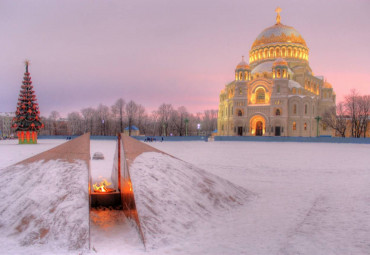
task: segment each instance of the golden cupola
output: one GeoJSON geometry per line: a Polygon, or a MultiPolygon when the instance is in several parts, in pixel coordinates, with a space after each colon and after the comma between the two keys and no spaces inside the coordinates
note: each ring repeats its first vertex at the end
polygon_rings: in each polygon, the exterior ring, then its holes
{"type": "Polygon", "coordinates": [[[257,64],[261,62],[274,60],[279,58],[283,58],[289,60],[308,61],[309,50],[304,39],[298,31],[292,27],[284,25],[280,22],[281,19],[280,14],[281,10],[279,7],[275,10],[277,13],[276,24],[263,30],[257,37],[253,44],[251,49],[249,53],[250,55],[250,64],[257,64]]]}
{"type": "Polygon", "coordinates": [[[244,56],[242,56],[242,59],[240,63],[236,66],[235,73],[235,80],[240,81],[246,81],[250,80],[251,74],[250,75],[251,70],[249,65],[248,64],[244,59],[244,56]]]}

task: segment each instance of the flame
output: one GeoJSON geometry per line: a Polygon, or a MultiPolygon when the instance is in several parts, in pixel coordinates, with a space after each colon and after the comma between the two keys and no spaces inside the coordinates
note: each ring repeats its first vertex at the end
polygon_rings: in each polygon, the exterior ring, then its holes
{"type": "Polygon", "coordinates": [[[94,191],[97,192],[107,192],[108,190],[107,188],[113,183],[108,182],[106,179],[102,179],[104,180],[102,181],[98,184],[99,183],[95,183],[93,186],[94,191]]]}

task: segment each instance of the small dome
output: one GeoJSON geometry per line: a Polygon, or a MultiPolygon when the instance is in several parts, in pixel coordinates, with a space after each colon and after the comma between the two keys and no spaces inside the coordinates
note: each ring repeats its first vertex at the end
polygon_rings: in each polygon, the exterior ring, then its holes
{"type": "Polygon", "coordinates": [[[242,56],[242,61],[237,65],[236,69],[250,69],[250,67],[244,59],[244,56],[242,56]]]}
{"type": "Polygon", "coordinates": [[[273,67],[278,66],[288,66],[288,65],[287,61],[281,58],[279,58],[273,63],[273,67]]]}
{"type": "Polygon", "coordinates": [[[323,88],[332,88],[332,85],[329,83],[325,81],[323,85],[323,88]]]}

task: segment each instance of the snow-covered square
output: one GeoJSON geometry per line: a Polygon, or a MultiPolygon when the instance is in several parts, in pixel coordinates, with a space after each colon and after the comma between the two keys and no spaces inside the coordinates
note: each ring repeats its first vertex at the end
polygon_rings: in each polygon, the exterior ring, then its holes
{"type": "MultiPolygon", "coordinates": [[[[154,221],[144,223],[152,228],[144,230],[156,235],[150,235],[145,249],[132,221],[124,218],[124,214],[116,211],[100,211],[94,210],[90,213],[91,219],[91,250],[83,253],[101,254],[279,254],[370,254],[370,166],[369,161],[370,145],[348,144],[256,142],[155,142],[150,145],[175,157],[152,152],[142,153],[132,164],[134,191],[138,201],[138,211],[145,219],[154,221]],[[225,203],[220,206],[208,202],[218,199],[206,200],[203,191],[211,194],[233,194],[236,198],[237,206],[225,203]],[[208,182],[214,184],[210,190],[192,187],[192,183],[205,176],[208,182]],[[150,204],[151,210],[146,210],[146,204],[150,204]]],[[[101,176],[109,178],[114,154],[115,141],[91,141],[91,154],[97,151],[102,152],[106,158],[102,161],[91,162],[92,178],[97,180],[101,176]]],[[[8,166],[31,155],[27,146],[49,149],[40,139],[40,144],[19,146],[1,140],[0,145],[2,156],[0,162],[0,174],[8,166]],[[18,152],[12,147],[21,147],[21,153],[17,157],[18,152]]],[[[18,254],[24,254],[32,251],[36,254],[47,254],[44,247],[22,247],[9,249],[9,245],[16,246],[18,242],[0,244],[0,249],[14,251],[18,254]]],[[[6,206],[10,201],[2,200],[2,208],[6,206]]],[[[63,141],[55,141],[55,146],[63,141]]]]}

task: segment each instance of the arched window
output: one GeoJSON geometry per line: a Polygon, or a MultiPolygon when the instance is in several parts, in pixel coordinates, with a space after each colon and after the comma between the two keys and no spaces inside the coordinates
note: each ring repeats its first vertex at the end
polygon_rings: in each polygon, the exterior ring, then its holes
{"type": "Polygon", "coordinates": [[[295,103],[293,106],[293,114],[297,114],[297,106],[295,103]]]}
{"type": "Polygon", "coordinates": [[[293,130],[295,131],[297,129],[296,122],[293,122],[292,129],[293,130]]]}
{"type": "Polygon", "coordinates": [[[285,69],[281,70],[283,71],[283,78],[286,78],[286,70],[285,69]]]}
{"type": "Polygon", "coordinates": [[[237,116],[238,115],[239,116],[243,116],[243,114],[242,110],[238,110],[237,116]]]}
{"type": "Polygon", "coordinates": [[[275,111],[276,116],[282,115],[281,114],[281,113],[280,109],[276,109],[276,113],[275,111]]]}
{"type": "Polygon", "coordinates": [[[277,70],[277,78],[280,78],[281,76],[281,72],[280,68],[278,69],[277,70]]]}
{"type": "Polygon", "coordinates": [[[307,123],[304,123],[304,129],[306,132],[307,128],[307,123]]]}
{"type": "Polygon", "coordinates": [[[257,88],[256,95],[256,100],[257,98],[256,102],[260,104],[264,104],[265,102],[265,90],[263,88],[259,88],[258,90],[257,88]]]}
{"type": "Polygon", "coordinates": [[[308,112],[308,106],[309,105],[305,104],[305,114],[309,113],[308,112]]]}
{"type": "Polygon", "coordinates": [[[239,80],[242,80],[243,78],[242,72],[240,72],[239,75],[239,80]]]}
{"type": "Polygon", "coordinates": [[[239,95],[242,95],[242,88],[239,88],[239,95]]]}
{"type": "Polygon", "coordinates": [[[293,94],[296,94],[296,88],[293,88],[292,91],[293,94]]]}

